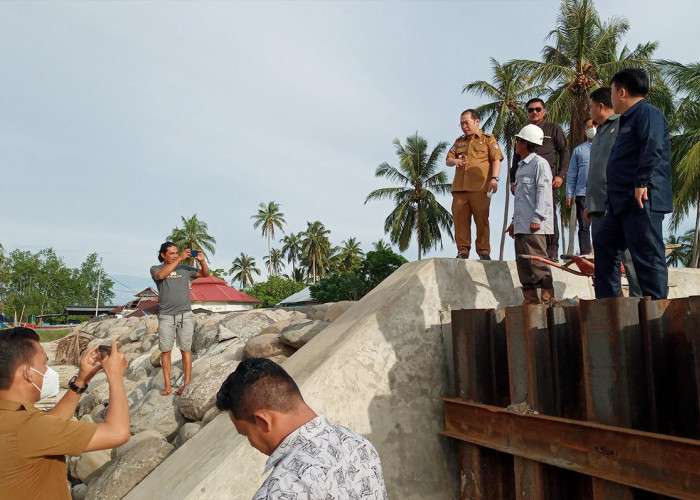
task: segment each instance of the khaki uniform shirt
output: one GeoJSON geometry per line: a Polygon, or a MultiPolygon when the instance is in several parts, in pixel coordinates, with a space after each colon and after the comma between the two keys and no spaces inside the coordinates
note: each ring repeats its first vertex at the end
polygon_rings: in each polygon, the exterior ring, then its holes
{"type": "Polygon", "coordinates": [[[68,486],[65,455],[79,456],[88,445],[96,430],[97,425],[93,423],[68,420],[48,414],[32,406],[28,408],[22,403],[6,400],[0,400],[0,494],[2,498],[27,500],[32,499],[71,499],[71,494],[68,486]]]}
{"type": "Polygon", "coordinates": [[[484,133],[480,128],[470,139],[463,135],[458,138],[447,154],[447,158],[458,158],[460,154],[468,161],[464,167],[456,167],[455,177],[452,186],[452,191],[485,191],[487,185],[490,178],[491,163],[496,160],[503,160],[503,155],[494,136],[484,133]]]}

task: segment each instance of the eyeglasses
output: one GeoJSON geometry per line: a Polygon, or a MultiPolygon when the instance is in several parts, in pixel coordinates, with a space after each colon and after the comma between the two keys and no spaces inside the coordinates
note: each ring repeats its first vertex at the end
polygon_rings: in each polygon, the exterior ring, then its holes
{"type": "Polygon", "coordinates": [[[539,107],[535,107],[529,108],[527,110],[528,113],[538,112],[538,113],[542,111],[545,108],[537,106],[539,107]]]}
{"type": "Polygon", "coordinates": [[[468,125],[474,123],[474,120],[465,120],[467,121],[462,121],[460,122],[460,126],[463,126],[468,125]]]}

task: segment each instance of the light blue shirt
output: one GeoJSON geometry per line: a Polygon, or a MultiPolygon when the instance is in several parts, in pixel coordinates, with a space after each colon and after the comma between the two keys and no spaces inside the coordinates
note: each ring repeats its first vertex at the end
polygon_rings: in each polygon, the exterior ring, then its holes
{"type": "Polygon", "coordinates": [[[575,148],[570,161],[566,184],[566,198],[572,198],[575,196],[586,196],[586,190],[589,167],[591,148],[591,142],[586,141],[575,148]]]}
{"type": "Polygon", "coordinates": [[[531,154],[519,162],[515,175],[514,213],[512,221],[515,234],[553,234],[553,197],[551,168],[546,160],[535,153],[531,154]],[[530,232],[530,223],[540,224],[540,229],[534,233],[530,232]]]}

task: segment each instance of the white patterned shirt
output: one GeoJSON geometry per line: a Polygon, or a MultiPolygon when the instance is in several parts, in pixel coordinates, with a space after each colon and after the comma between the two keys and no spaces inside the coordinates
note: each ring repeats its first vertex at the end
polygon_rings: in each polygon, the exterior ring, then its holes
{"type": "Polygon", "coordinates": [[[274,469],[254,496],[254,500],[272,499],[287,500],[337,500],[341,499],[358,500],[370,499],[375,500],[387,500],[387,496],[378,453],[370,442],[355,432],[342,426],[329,423],[324,415],[319,415],[291,433],[284,439],[267,460],[264,473],[271,469],[274,469]]]}

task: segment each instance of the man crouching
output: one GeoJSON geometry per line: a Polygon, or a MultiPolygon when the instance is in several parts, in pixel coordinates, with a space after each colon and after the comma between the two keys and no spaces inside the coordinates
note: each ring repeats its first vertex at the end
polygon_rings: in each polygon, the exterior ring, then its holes
{"type": "Polygon", "coordinates": [[[379,456],[372,444],[360,435],[345,427],[329,423],[323,415],[317,415],[304,401],[297,385],[282,367],[267,359],[254,358],[243,361],[222,385],[217,395],[216,406],[223,411],[227,411],[238,433],[247,437],[251,446],[269,456],[264,471],[273,470],[255,495],[254,500],[273,498],[303,498],[313,500],[324,500],[328,498],[360,498],[387,499],[379,456]]]}
{"type": "Polygon", "coordinates": [[[551,303],[555,300],[551,271],[548,265],[521,256],[538,256],[548,259],[546,235],[553,234],[553,203],[551,170],[548,161],[536,154],[537,146],[543,143],[544,133],[538,126],[530,124],[523,127],[516,137],[515,151],[521,158],[515,176],[514,212],[512,221],[506,232],[515,239],[515,249],[518,274],[522,286],[523,304],[551,303]],[[538,288],[542,290],[540,299],[537,292],[538,288]]]}

